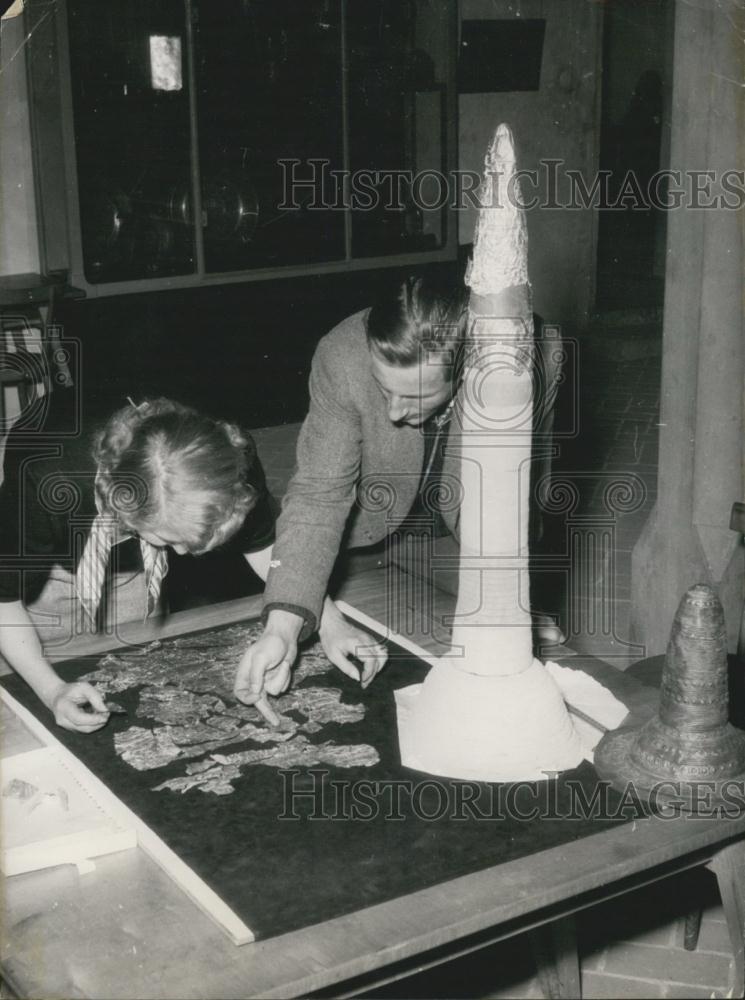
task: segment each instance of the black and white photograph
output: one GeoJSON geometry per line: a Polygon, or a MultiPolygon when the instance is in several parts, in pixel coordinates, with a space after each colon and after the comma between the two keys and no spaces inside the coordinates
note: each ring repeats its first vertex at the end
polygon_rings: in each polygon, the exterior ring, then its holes
{"type": "Polygon", "coordinates": [[[300,997],[435,1000],[745,997],[745,0],[0,0],[0,1000],[238,1000],[300,997]]]}

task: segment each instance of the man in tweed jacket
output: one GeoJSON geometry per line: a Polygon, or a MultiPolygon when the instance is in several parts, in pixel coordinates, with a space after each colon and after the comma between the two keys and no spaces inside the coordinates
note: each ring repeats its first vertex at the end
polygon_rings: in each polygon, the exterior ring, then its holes
{"type": "MultiPolygon", "coordinates": [[[[318,627],[326,649],[342,651],[331,659],[347,674],[359,676],[346,656],[356,652],[363,660],[362,683],[367,684],[386,661],[383,648],[370,645],[370,637],[349,625],[326,595],[329,578],[340,549],[368,546],[381,541],[406,518],[434,468],[443,482],[457,476],[457,460],[442,448],[448,432],[438,433],[437,422],[444,424],[457,382],[453,371],[466,324],[466,287],[442,289],[432,282],[412,277],[403,282],[395,296],[344,320],[321,340],[314,356],[310,381],[311,406],[298,438],[296,469],[283,504],[265,592],[265,632],[239,664],[234,693],[243,701],[254,704],[264,690],[274,695],[287,688],[298,642],[318,627]]],[[[456,533],[458,509],[457,502],[440,512],[446,529],[456,533]]]]}

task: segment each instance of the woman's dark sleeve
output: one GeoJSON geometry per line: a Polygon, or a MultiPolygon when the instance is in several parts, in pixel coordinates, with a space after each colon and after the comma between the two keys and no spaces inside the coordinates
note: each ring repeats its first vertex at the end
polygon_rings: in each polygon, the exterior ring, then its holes
{"type": "Polygon", "coordinates": [[[48,576],[51,566],[58,558],[51,515],[39,501],[39,489],[31,455],[25,449],[15,450],[11,437],[6,450],[4,476],[0,491],[0,602],[31,601],[37,598],[48,576]]]}
{"type": "Polygon", "coordinates": [[[14,470],[7,467],[14,463],[6,462],[6,474],[0,489],[0,602],[11,602],[19,600],[22,592],[21,575],[15,564],[20,560],[18,486],[14,470]],[[7,477],[10,471],[12,478],[7,477]]]}

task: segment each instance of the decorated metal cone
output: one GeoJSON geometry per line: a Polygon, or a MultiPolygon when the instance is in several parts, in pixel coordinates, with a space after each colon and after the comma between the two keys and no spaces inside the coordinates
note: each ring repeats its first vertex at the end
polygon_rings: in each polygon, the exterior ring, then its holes
{"type": "Polygon", "coordinates": [[[532,422],[532,306],[527,267],[527,231],[515,171],[515,150],[510,128],[499,125],[486,155],[473,260],[466,278],[470,290],[467,356],[449,445],[459,453],[461,486],[459,587],[451,651],[435,662],[404,717],[399,712],[399,737],[403,764],[429,773],[468,780],[499,781],[538,780],[581,763],[583,751],[559,688],[541,663],[533,658],[528,573],[528,515],[532,422]]]}
{"type": "Polygon", "coordinates": [[[623,792],[632,783],[639,797],[673,803],[683,811],[696,812],[720,805],[742,808],[745,776],[745,734],[728,723],[728,676],[726,631],[722,606],[714,591],[708,585],[698,584],[685,593],[674,618],[663,671],[659,714],[640,728],[619,730],[605,735],[595,751],[595,764],[599,774],[623,792]]]}

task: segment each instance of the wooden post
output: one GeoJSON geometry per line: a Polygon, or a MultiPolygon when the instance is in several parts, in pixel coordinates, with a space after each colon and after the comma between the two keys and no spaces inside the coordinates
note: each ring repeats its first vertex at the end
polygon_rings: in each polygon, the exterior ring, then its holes
{"type": "Polygon", "coordinates": [[[563,1000],[568,997],[574,1000],[582,997],[580,965],[578,954],[575,921],[574,916],[570,914],[550,923],[529,931],[529,941],[536,965],[539,982],[543,995],[550,1000],[563,1000]]]}
{"type": "Polygon", "coordinates": [[[743,323],[743,213],[735,196],[727,198],[732,206],[705,207],[722,194],[721,177],[742,167],[743,102],[743,36],[745,13],[734,0],[681,0],[676,4],[670,169],[683,172],[670,183],[685,190],[683,206],[669,212],[668,223],[657,503],[632,555],[632,637],[652,655],[663,652],[680,595],[698,581],[716,586],[725,611],[730,649],[735,648],[743,598],[743,561],[737,537],[729,528],[730,506],[743,498],[743,385],[745,349],[743,323]]]}
{"type": "Polygon", "coordinates": [[[745,993],[745,845],[740,841],[720,850],[713,858],[708,866],[716,876],[728,927],[733,955],[730,977],[730,989],[726,996],[742,998],[745,993]]]}

